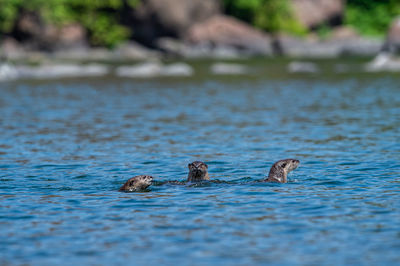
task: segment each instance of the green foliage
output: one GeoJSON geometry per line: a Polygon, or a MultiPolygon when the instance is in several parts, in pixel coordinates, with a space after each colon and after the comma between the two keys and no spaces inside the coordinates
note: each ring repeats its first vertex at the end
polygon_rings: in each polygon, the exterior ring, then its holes
{"type": "Polygon", "coordinates": [[[0,31],[3,32],[9,32],[12,28],[14,24],[14,22],[18,14],[22,1],[20,0],[0,0],[0,31]]]}
{"type": "Polygon", "coordinates": [[[332,28],[328,25],[325,23],[316,28],[316,32],[318,37],[322,40],[326,40],[327,39],[331,36],[332,32],[332,28]]]}
{"type": "Polygon", "coordinates": [[[387,29],[394,17],[400,15],[400,0],[347,0],[347,7],[345,13],[345,23],[351,25],[357,29],[360,33],[364,35],[377,36],[383,36],[387,31],[387,29]]]}
{"type": "Polygon", "coordinates": [[[119,19],[119,15],[123,8],[129,7],[133,7],[141,0],[48,0],[31,0],[27,1],[21,0],[0,0],[0,31],[6,33],[11,31],[19,13],[22,10],[33,11],[37,11],[46,22],[61,26],[73,22],[81,23],[88,31],[92,45],[102,45],[110,47],[128,38],[130,34],[130,30],[126,27],[120,24],[119,19]]]}
{"type": "Polygon", "coordinates": [[[259,28],[263,29],[270,32],[286,32],[301,35],[306,34],[306,29],[297,20],[294,15],[288,0],[224,0],[225,8],[227,13],[254,25],[259,28]]]}

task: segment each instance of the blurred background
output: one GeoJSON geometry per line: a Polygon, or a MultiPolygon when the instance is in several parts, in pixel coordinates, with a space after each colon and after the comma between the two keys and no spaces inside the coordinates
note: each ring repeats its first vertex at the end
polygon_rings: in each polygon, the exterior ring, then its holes
{"type": "Polygon", "coordinates": [[[224,0],[117,0],[92,1],[58,0],[0,0],[0,53],[3,58],[14,60],[45,57],[44,53],[49,53],[55,58],[98,59],[139,59],[148,58],[149,54],[155,56],[208,57],[266,56],[331,57],[343,55],[372,56],[383,50],[398,51],[400,40],[399,21],[396,25],[396,16],[400,15],[400,2],[396,0],[224,0]]]}

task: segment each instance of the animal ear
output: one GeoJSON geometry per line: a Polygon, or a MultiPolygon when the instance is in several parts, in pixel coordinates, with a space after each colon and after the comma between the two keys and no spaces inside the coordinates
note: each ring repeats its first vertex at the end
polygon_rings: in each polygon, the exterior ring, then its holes
{"type": "Polygon", "coordinates": [[[189,169],[191,167],[191,163],[189,163],[188,165],[189,169]]]}

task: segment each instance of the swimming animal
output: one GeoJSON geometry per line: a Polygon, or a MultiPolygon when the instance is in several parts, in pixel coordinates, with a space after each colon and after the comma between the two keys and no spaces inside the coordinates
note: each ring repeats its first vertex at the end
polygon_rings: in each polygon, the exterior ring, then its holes
{"type": "Polygon", "coordinates": [[[126,183],[122,186],[120,187],[119,191],[131,192],[144,190],[152,184],[153,178],[152,176],[144,175],[139,175],[134,177],[133,177],[126,181],[126,183]]]}
{"type": "Polygon", "coordinates": [[[210,178],[208,174],[208,166],[203,162],[199,161],[195,161],[193,162],[188,164],[189,172],[187,181],[190,182],[196,182],[201,181],[210,180],[210,178]]]}
{"type": "Polygon", "coordinates": [[[287,174],[297,168],[300,162],[299,160],[295,159],[284,159],[278,161],[273,164],[271,168],[267,179],[263,181],[270,182],[287,183],[287,174]]]}

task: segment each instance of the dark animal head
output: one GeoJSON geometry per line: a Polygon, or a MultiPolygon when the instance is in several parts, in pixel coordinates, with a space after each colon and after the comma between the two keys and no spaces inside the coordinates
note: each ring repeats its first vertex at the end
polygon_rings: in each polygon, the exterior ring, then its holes
{"type": "Polygon", "coordinates": [[[122,191],[126,191],[130,192],[135,191],[139,191],[145,189],[151,185],[153,180],[153,178],[152,176],[144,175],[140,175],[131,178],[118,190],[122,191]]]}
{"type": "Polygon", "coordinates": [[[274,163],[270,170],[269,175],[267,181],[273,182],[286,183],[287,181],[287,174],[297,168],[300,162],[299,160],[295,159],[283,159],[285,160],[276,161],[278,162],[274,163]]]}
{"type": "Polygon", "coordinates": [[[209,180],[208,173],[208,166],[204,163],[200,161],[195,161],[193,162],[188,164],[189,172],[188,177],[188,181],[194,181],[209,180]]]}

